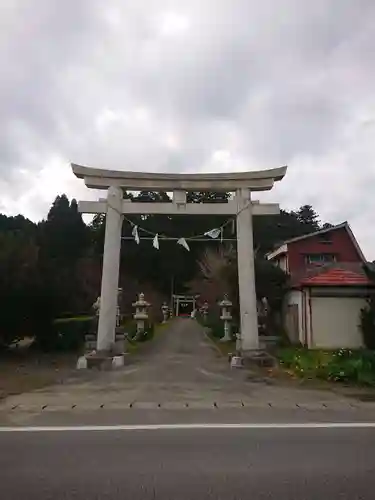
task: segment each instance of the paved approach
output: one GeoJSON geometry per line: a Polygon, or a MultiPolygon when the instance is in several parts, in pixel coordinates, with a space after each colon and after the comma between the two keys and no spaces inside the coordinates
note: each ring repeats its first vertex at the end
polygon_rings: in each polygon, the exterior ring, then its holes
{"type": "MultiPolygon", "coordinates": [[[[125,367],[117,371],[107,372],[88,371],[78,372],[75,378],[62,384],[8,398],[0,407],[0,423],[7,424],[11,422],[27,424],[29,418],[48,413],[69,412],[76,415],[80,412],[94,411],[96,420],[91,418],[90,423],[97,423],[105,411],[121,411],[123,419],[124,410],[139,411],[148,410],[148,415],[159,409],[168,411],[217,409],[223,411],[250,409],[268,409],[333,410],[353,410],[362,405],[356,402],[327,391],[302,390],[270,385],[264,380],[257,381],[250,377],[247,370],[230,369],[227,360],[217,352],[216,346],[205,336],[203,328],[194,320],[181,318],[173,321],[158,332],[154,340],[144,344],[138,354],[129,356],[129,361],[125,367]]],[[[367,410],[373,409],[374,405],[366,405],[367,410]]]]}
{"type": "Polygon", "coordinates": [[[204,428],[200,429],[133,430],[119,431],[0,432],[0,471],[2,498],[9,500],[89,499],[135,499],[190,500],[194,498],[205,499],[238,499],[313,500],[326,497],[332,500],[369,500],[374,498],[375,478],[375,429],[361,428],[355,429],[319,428],[221,429],[204,428]]]}

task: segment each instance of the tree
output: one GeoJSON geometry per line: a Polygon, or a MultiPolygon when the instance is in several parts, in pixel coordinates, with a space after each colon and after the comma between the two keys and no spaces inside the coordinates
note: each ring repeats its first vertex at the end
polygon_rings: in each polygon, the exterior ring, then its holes
{"type": "Polygon", "coordinates": [[[258,300],[259,300],[265,297],[272,311],[281,311],[283,299],[285,295],[288,276],[284,271],[266,259],[258,256],[255,260],[256,291],[258,300]]]}
{"type": "Polygon", "coordinates": [[[70,202],[64,193],[63,195],[57,196],[48,214],[47,219],[39,224],[39,243],[40,249],[39,270],[43,284],[44,290],[48,290],[48,297],[49,307],[58,315],[64,312],[79,312],[86,306],[86,302],[81,298],[86,294],[82,294],[83,278],[79,272],[80,261],[89,255],[91,236],[90,230],[83,221],[78,209],[77,203],[74,199],[70,202]]]}
{"type": "Polygon", "coordinates": [[[29,234],[30,235],[36,235],[36,226],[33,222],[21,215],[14,216],[8,217],[0,213],[0,232],[9,231],[15,231],[29,234]]]}
{"type": "Polygon", "coordinates": [[[299,222],[304,225],[308,227],[310,232],[316,231],[320,229],[319,218],[318,214],[314,210],[311,205],[302,205],[299,209],[295,214],[299,222]]]}
{"type": "Polygon", "coordinates": [[[40,227],[44,254],[47,258],[56,259],[61,263],[71,263],[84,254],[90,242],[90,233],[87,227],[83,221],[81,215],[78,211],[77,201],[73,199],[70,203],[65,193],[61,196],[57,196],[47,216],[47,220],[41,223],[40,227]]]}
{"type": "Polygon", "coordinates": [[[266,215],[254,217],[253,221],[254,231],[254,247],[258,249],[258,253],[263,256],[268,252],[280,245],[283,241],[307,234],[317,230],[316,223],[313,216],[308,218],[308,210],[302,210],[303,207],[297,211],[288,212],[283,210],[277,215],[266,215]]]}
{"type": "Polygon", "coordinates": [[[38,288],[38,274],[37,270],[38,250],[35,242],[28,235],[18,231],[8,231],[0,233],[0,302],[1,306],[0,323],[0,346],[7,346],[12,342],[29,334],[35,319],[35,306],[39,296],[35,293],[38,288]]]}

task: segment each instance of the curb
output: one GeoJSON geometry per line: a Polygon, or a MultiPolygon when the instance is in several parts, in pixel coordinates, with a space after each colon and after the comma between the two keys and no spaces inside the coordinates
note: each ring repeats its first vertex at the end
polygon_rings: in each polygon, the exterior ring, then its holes
{"type": "Polygon", "coordinates": [[[353,403],[349,401],[299,401],[301,402],[269,399],[271,400],[257,400],[217,401],[212,400],[202,401],[189,400],[183,401],[138,401],[122,403],[112,401],[85,402],[73,401],[69,404],[65,403],[55,404],[51,403],[25,404],[6,404],[0,407],[0,416],[14,414],[25,414],[29,413],[36,414],[65,413],[78,414],[81,412],[88,413],[86,412],[124,411],[147,410],[168,411],[173,410],[180,411],[216,409],[217,410],[232,410],[236,409],[247,410],[290,410],[308,413],[316,411],[326,412],[333,411],[348,411],[352,412],[361,411],[371,412],[372,420],[375,414],[375,406],[370,404],[353,403]]]}

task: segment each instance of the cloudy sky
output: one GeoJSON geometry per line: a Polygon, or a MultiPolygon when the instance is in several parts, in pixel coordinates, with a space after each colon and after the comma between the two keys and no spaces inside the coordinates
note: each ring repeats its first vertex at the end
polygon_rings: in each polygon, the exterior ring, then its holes
{"type": "Polygon", "coordinates": [[[189,172],[249,170],[271,168],[286,164],[290,167],[287,176],[272,192],[262,195],[260,199],[278,201],[288,210],[310,202],[324,219],[336,223],[348,219],[368,259],[375,259],[375,1],[369,0],[150,0],[2,0],[0,4],[0,55],[2,71],[0,82],[0,212],[11,214],[21,213],[34,220],[44,218],[55,196],[63,192],[81,199],[97,196],[72,175],[69,161],[98,167],[133,170],[189,172]]]}

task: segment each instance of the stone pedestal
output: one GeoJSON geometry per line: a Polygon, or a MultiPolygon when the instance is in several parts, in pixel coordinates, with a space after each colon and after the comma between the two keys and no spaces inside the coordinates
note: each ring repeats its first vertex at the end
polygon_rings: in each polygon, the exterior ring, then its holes
{"type": "Polygon", "coordinates": [[[168,305],[165,301],[161,307],[162,312],[163,316],[163,323],[167,323],[168,320],[170,315],[170,310],[168,305]]]}
{"type": "MultiPolygon", "coordinates": [[[[115,340],[110,349],[109,349],[104,352],[112,352],[116,354],[122,354],[126,352],[126,341],[124,329],[121,327],[116,327],[115,340]]],[[[90,353],[97,350],[97,337],[94,333],[90,333],[85,336],[85,352],[90,353]]]]}
{"type": "Polygon", "coordinates": [[[123,327],[116,327],[115,332],[115,339],[110,349],[97,351],[96,346],[97,348],[97,335],[94,333],[87,334],[85,337],[85,355],[80,357],[77,362],[77,369],[90,369],[95,368],[101,370],[108,370],[119,367],[124,365],[125,361],[127,342],[123,327]]]}
{"type": "Polygon", "coordinates": [[[223,299],[219,304],[220,307],[222,312],[221,313],[220,319],[224,322],[224,337],[221,338],[221,342],[228,342],[232,340],[231,333],[231,325],[232,317],[231,312],[232,302],[229,300],[227,295],[225,294],[223,299]]]}
{"type": "Polygon", "coordinates": [[[271,367],[275,366],[276,362],[274,358],[269,354],[265,351],[260,349],[258,350],[249,350],[242,353],[243,358],[244,362],[244,366],[249,367],[255,366],[262,367],[271,367]]]}
{"type": "MultiPolygon", "coordinates": [[[[229,342],[232,340],[231,333],[231,325],[230,320],[226,319],[224,319],[224,336],[219,340],[222,342],[229,342]]],[[[223,319],[222,317],[221,319],[223,319]]]]}
{"type": "Polygon", "coordinates": [[[207,301],[205,301],[202,306],[201,309],[201,311],[203,319],[204,324],[207,324],[208,315],[209,305],[207,301]]]}

